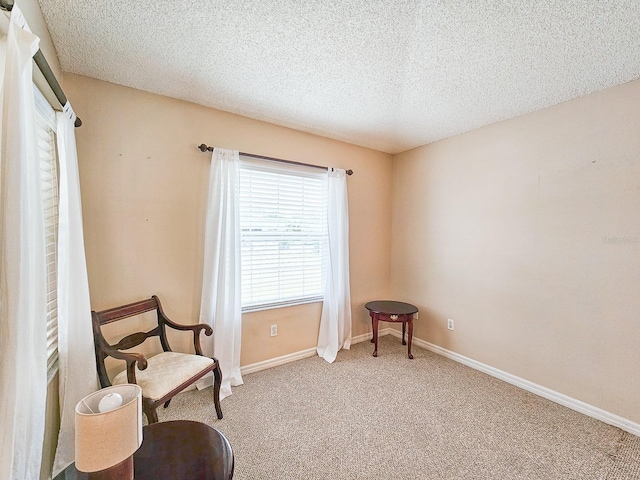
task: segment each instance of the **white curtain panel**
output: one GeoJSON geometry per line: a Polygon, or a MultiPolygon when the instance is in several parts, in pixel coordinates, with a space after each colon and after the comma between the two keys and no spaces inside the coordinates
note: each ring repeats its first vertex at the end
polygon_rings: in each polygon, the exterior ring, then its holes
{"type": "Polygon", "coordinates": [[[76,116],[68,102],[61,113],[57,113],[57,142],[60,172],[59,179],[58,277],[57,281],[58,303],[58,330],[59,386],[61,422],[53,470],[54,477],[74,461],[75,445],[75,405],[83,398],[98,389],[98,381],[95,361],[88,280],[84,246],[81,201],[74,123],[76,116]]]}
{"type": "MultiPolygon", "coordinates": [[[[208,348],[207,354],[212,354],[219,360],[222,376],[220,399],[224,398],[232,394],[231,387],[243,384],[240,369],[241,334],[241,285],[239,195],[239,152],[216,148],[213,153],[211,162],[208,201],[205,230],[204,267],[200,317],[200,322],[210,324],[213,329],[213,342],[207,342],[208,348]],[[211,353],[211,343],[214,349],[211,353]]],[[[206,381],[199,384],[199,389],[211,383],[211,376],[206,381]]]]}
{"type": "Polygon", "coordinates": [[[351,331],[352,327],[349,270],[349,229],[347,183],[345,170],[339,169],[329,169],[328,176],[328,201],[327,210],[328,232],[328,248],[325,291],[318,339],[317,350],[318,355],[331,363],[336,359],[337,353],[341,348],[349,349],[351,342],[351,331]]]}
{"type": "Polygon", "coordinates": [[[41,193],[40,165],[36,147],[34,99],[32,79],[32,58],[38,49],[39,39],[29,31],[21,11],[14,4],[7,36],[3,39],[5,56],[0,73],[2,79],[0,98],[1,117],[0,144],[0,329],[0,479],[39,479],[44,432],[47,384],[45,229],[41,193]]]}

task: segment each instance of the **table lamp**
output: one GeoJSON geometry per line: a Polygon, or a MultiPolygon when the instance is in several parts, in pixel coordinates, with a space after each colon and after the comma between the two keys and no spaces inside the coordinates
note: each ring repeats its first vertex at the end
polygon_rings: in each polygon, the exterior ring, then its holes
{"type": "Polygon", "coordinates": [[[102,389],[85,397],[75,407],[75,462],[77,471],[88,473],[88,478],[94,480],[118,479],[133,480],[133,454],[142,444],[142,389],[136,384],[121,384],[102,389]]]}

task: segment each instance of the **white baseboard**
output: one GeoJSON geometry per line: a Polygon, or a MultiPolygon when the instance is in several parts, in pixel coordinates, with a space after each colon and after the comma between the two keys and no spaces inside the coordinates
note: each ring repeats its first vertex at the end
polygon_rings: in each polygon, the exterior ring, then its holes
{"type": "Polygon", "coordinates": [[[295,361],[305,358],[313,356],[317,354],[315,347],[267,360],[247,365],[241,367],[241,374],[244,375],[256,372],[295,361]]]}
{"type": "MultiPolygon", "coordinates": [[[[359,343],[365,341],[371,340],[373,336],[373,332],[367,332],[369,333],[362,334],[352,338],[351,344],[354,344],[359,343]]],[[[386,327],[388,328],[383,328],[379,329],[378,336],[380,337],[386,335],[388,335],[393,329],[390,327],[386,327]]]]}
{"type": "MultiPolygon", "coordinates": [[[[640,424],[634,422],[584,402],[539,385],[524,379],[477,361],[423,340],[413,337],[412,343],[418,346],[487,374],[518,387],[603,422],[640,437],[640,424]]],[[[388,329],[391,335],[401,338],[401,332],[394,329],[388,329]]]]}
{"type": "MultiPolygon", "coordinates": [[[[305,358],[313,356],[317,354],[315,347],[311,348],[289,354],[271,359],[247,365],[241,367],[241,374],[244,375],[256,372],[295,361],[305,358]]],[[[352,338],[351,344],[355,344],[372,339],[372,333],[370,332],[352,338]]],[[[392,330],[391,328],[379,329],[379,336],[387,335],[392,330]]]]}

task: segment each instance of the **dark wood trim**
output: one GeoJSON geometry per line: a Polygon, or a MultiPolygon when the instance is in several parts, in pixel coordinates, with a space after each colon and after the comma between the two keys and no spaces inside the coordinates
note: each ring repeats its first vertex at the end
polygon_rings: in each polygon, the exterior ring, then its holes
{"type": "Polygon", "coordinates": [[[97,312],[100,320],[100,325],[103,325],[126,318],[144,313],[158,309],[157,298],[155,296],[150,299],[145,300],[97,312]]]}

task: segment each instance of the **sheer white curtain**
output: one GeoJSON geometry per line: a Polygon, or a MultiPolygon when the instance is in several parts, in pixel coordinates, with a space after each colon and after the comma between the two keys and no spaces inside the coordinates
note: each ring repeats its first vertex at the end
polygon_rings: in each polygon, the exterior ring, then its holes
{"type": "Polygon", "coordinates": [[[41,191],[40,166],[36,147],[34,98],[32,80],[32,58],[38,48],[39,38],[31,33],[19,8],[14,4],[7,37],[3,39],[5,58],[2,67],[0,151],[0,383],[0,479],[39,479],[44,434],[47,382],[45,233],[41,191]]]}
{"type": "MultiPolygon", "coordinates": [[[[213,329],[213,352],[207,351],[218,359],[222,373],[222,382],[220,392],[221,399],[232,394],[231,387],[243,384],[240,369],[241,330],[240,226],[239,217],[239,152],[215,148],[213,152],[210,169],[209,189],[205,233],[203,284],[200,315],[200,322],[210,324],[213,329]]],[[[211,385],[211,377],[207,380],[211,385]]]]}
{"type": "Polygon", "coordinates": [[[58,330],[59,386],[61,422],[53,470],[54,477],[74,461],[75,437],[75,406],[82,398],[98,389],[98,383],[94,352],[90,302],[83,233],[81,202],[74,122],[76,115],[68,102],[62,112],[57,114],[57,141],[59,164],[59,219],[58,242],[58,278],[57,282],[58,302],[58,330]]]}
{"type": "Polygon", "coordinates": [[[328,176],[328,200],[327,211],[328,233],[329,238],[326,274],[325,294],[323,304],[317,348],[318,355],[331,363],[335,360],[338,351],[342,348],[349,349],[351,342],[351,329],[352,325],[351,312],[349,269],[349,228],[346,174],[345,170],[339,169],[329,169],[328,176]]]}

